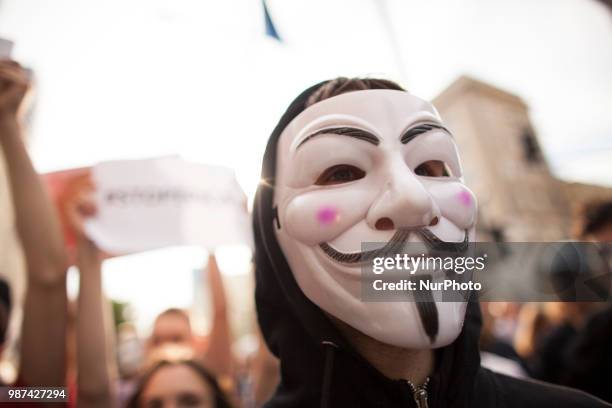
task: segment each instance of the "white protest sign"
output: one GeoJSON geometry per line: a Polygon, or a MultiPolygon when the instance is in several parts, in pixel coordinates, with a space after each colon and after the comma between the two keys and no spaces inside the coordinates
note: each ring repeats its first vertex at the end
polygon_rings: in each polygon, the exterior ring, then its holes
{"type": "Polygon", "coordinates": [[[103,250],[111,254],[124,254],[177,245],[199,245],[211,249],[219,245],[240,244],[251,245],[250,221],[246,207],[246,197],[236,180],[232,170],[222,167],[191,163],[176,157],[159,158],[157,159],[111,161],[93,166],[92,177],[96,190],[97,214],[85,223],[86,234],[103,250]]]}

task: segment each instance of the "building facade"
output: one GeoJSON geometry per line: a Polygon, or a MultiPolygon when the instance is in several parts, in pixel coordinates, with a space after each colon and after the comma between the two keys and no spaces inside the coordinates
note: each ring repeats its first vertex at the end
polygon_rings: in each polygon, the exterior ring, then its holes
{"type": "Polygon", "coordinates": [[[554,177],[543,155],[529,118],[528,106],[517,96],[477,80],[467,77],[460,77],[432,101],[455,137],[462,155],[463,173],[467,184],[476,194],[479,204],[478,239],[485,241],[491,240],[517,242],[552,241],[569,238],[571,233],[573,209],[588,200],[612,197],[612,188],[565,182],[554,177]]]}

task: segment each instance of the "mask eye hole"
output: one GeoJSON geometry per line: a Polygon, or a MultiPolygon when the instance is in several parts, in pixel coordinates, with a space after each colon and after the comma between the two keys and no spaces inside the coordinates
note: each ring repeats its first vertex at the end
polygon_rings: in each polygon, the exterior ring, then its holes
{"type": "Polygon", "coordinates": [[[414,172],[416,175],[430,177],[448,177],[452,176],[452,173],[447,165],[443,161],[435,160],[430,160],[421,164],[415,168],[414,172]]]}
{"type": "Polygon", "coordinates": [[[365,177],[365,172],[355,166],[344,164],[333,166],[327,169],[319,176],[315,182],[316,185],[331,185],[347,183],[353,181],[358,180],[365,177]]]}

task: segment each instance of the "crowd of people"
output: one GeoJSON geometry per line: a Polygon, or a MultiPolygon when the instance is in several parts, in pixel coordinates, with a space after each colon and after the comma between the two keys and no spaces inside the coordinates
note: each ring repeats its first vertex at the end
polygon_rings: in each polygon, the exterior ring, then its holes
{"type": "MultiPolygon", "coordinates": [[[[152,408],[187,407],[303,407],[385,406],[454,407],[541,406],[602,407],[612,400],[612,308],[605,302],[514,303],[508,302],[450,304],[424,303],[427,307],[367,306],[351,293],[355,286],[339,272],[354,260],[341,250],[352,240],[336,240],[342,234],[386,239],[410,227],[433,246],[442,241],[472,241],[476,207],[470,205],[471,196],[458,181],[447,181],[461,169],[447,130],[430,105],[404,92],[400,86],[386,80],[340,78],[310,87],[291,104],[271,136],[263,163],[262,179],[253,208],[255,292],[259,328],[257,352],[241,360],[234,355],[228,298],[214,253],[210,255],[206,267],[212,307],[211,328],[204,345],[196,339],[188,311],[171,308],[157,316],[149,337],[143,340],[130,322],[116,326],[101,284],[104,255],[84,231],[84,223],[97,212],[92,185],[84,183],[65,208],[68,223],[76,238],[76,252],[68,253],[57,212],[28,154],[20,116],[31,78],[17,62],[3,59],[0,63],[0,144],[6,166],[16,228],[26,264],[27,284],[19,342],[19,374],[11,387],[67,387],[69,397],[64,406],[152,408]],[[67,268],[73,261],[81,276],[76,304],[69,303],[66,291],[67,268]],[[408,177],[397,171],[397,152],[422,157],[408,177]],[[419,120],[406,127],[398,113],[407,109],[417,112],[419,120]],[[459,214],[446,197],[460,191],[463,203],[459,214]],[[366,178],[368,171],[374,184],[351,188],[366,178]],[[379,197],[374,194],[380,185],[389,186],[379,197]],[[375,234],[362,236],[366,224],[375,234]],[[564,386],[553,387],[529,378],[564,386]]],[[[612,242],[612,202],[591,204],[581,215],[577,241],[612,242]]],[[[13,304],[10,283],[0,279],[0,340],[4,343],[13,304]]]]}

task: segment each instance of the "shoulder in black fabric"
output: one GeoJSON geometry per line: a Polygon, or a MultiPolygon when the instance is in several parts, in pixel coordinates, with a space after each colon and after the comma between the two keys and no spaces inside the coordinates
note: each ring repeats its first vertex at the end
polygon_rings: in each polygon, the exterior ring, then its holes
{"type": "Polygon", "coordinates": [[[475,393],[470,408],[510,407],[533,408],[549,407],[560,408],[612,408],[612,405],[581,391],[566,387],[529,379],[519,379],[496,373],[487,369],[481,368],[476,379],[475,393]]]}
{"type": "MultiPolygon", "coordinates": [[[[324,313],[305,296],[299,287],[276,239],[274,230],[276,223],[273,205],[278,140],[285,127],[302,111],[309,96],[325,81],[306,90],[293,101],[275,128],[267,144],[262,167],[261,181],[256,194],[253,212],[253,226],[255,247],[256,285],[255,295],[258,320],[264,338],[269,348],[281,361],[281,383],[268,407],[288,407],[321,406],[324,371],[330,382],[330,406],[346,406],[352,402],[362,406],[395,406],[406,397],[404,390],[396,381],[388,379],[363,359],[342,337],[324,313]],[[326,368],[325,361],[325,351],[330,345],[337,357],[326,368]]],[[[481,324],[478,303],[469,305],[463,332],[453,344],[437,351],[436,373],[432,376],[432,401],[436,401],[435,407],[463,407],[469,400],[473,390],[474,378],[480,364],[478,348],[478,338],[481,324]]]]}

